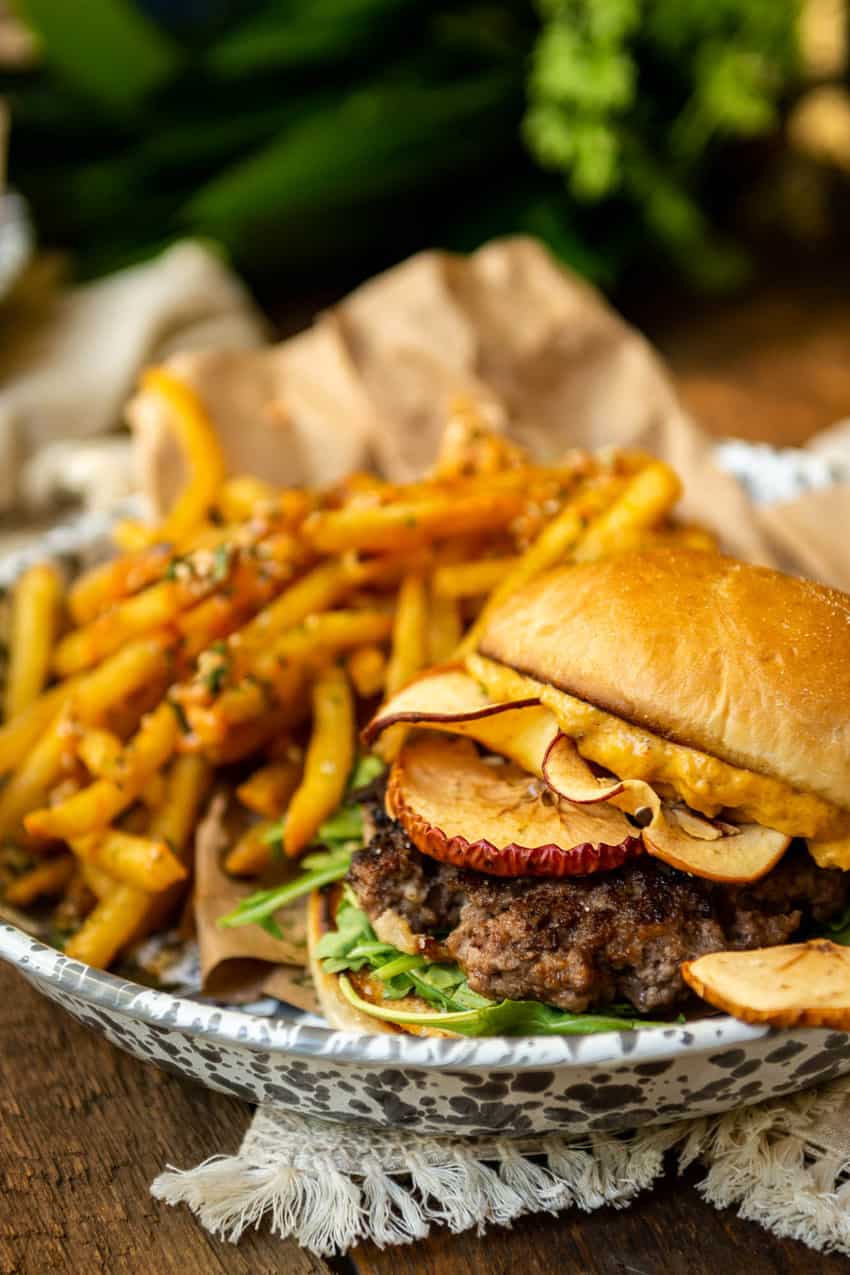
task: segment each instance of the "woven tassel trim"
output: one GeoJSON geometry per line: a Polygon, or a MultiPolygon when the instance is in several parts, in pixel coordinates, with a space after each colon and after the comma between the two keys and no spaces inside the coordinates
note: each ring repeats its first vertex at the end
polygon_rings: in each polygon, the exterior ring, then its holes
{"type": "Polygon", "coordinates": [[[624,1206],[661,1174],[664,1149],[673,1141],[668,1130],[635,1142],[599,1137],[580,1149],[559,1139],[544,1141],[532,1157],[521,1153],[508,1141],[499,1144],[495,1165],[477,1157],[473,1150],[453,1146],[442,1163],[416,1154],[414,1142],[405,1171],[389,1172],[374,1158],[367,1157],[357,1175],[340,1171],[328,1155],[319,1156],[309,1168],[253,1163],[244,1153],[231,1157],[215,1157],[186,1172],[169,1167],[151,1186],[154,1196],[171,1204],[186,1203],[206,1229],[222,1239],[237,1242],[245,1230],[267,1222],[275,1235],[294,1239],[303,1247],[323,1257],[343,1252],[365,1239],[382,1247],[422,1239],[435,1223],[457,1233],[474,1227],[480,1235],[488,1225],[507,1225],[526,1212],[555,1212],[571,1205],[588,1211],[604,1205],[624,1206]]]}

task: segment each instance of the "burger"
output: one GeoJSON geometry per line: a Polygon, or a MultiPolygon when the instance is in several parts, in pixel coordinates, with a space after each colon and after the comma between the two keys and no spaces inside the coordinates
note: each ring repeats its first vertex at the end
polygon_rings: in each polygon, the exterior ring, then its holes
{"type": "MultiPolygon", "coordinates": [[[[718,555],[674,546],[556,569],[530,583],[486,617],[476,648],[461,664],[428,671],[383,705],[364,733],[366,744],[392,759],[386,772],[358,795],[364,818],[364,846],[353,857],[345,879],[313,893],[310,904],[311,965],[323,1010],[335,1026],[426,1034],[485,1034],[587,1031],[670,1021],[694,1005],[694,989],[712,999],[701,971],[705,960],[764,960],[771,949],[826,933],[847,908],[850,864],[850,595],[718,555]]],[[[804,951],[813,959],[834,946],[816,939],[804,951]]],[[[750,970],[750,985],[770,983],[750,970]]],[[[713,1002],[734,1009],[734,995],[713,1002]]]]}

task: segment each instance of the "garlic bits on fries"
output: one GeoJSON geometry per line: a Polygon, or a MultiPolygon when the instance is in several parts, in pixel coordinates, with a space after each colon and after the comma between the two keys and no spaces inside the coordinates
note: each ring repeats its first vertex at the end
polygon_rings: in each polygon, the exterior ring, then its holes
{"type": "MultiPolygon", "coordinates": [[[[163,369],[151,369],[145,387],[162,398],[187,461],[188,480],[162,524],[122,523],[115,532],[120,553],[69,582],[49,563],[22,574],[9,597],[5,719],[0,731],[0,882],[9,905],[35,911],[68,955],[107,968],[143,937],[168,928],[185,907],[192,888],[195,831],[213,789],[226,787],[245,814],[245,833],[226,851],[225,871],[259,886],[224,924],[259,922],[274,932],[276,908],[316,885],[340,880],[361,834],[360,809],[346,797],[381,765],[358,752],[358,728],[427,667],[464,658],[505,598],[551,568],[668,542],[714,549],[708,533],[670,521],[681,486],[668,466],[641,454],[576,452],[543,466],[485,425],[470,402],[455,405],[436,464],[420,481],[399,485],[363,472],[325,490],[276,489],[254,475],[228,475],[213,426],[194,392],[163,369]]],[[[401,722],[381,742],[385,758],[402,747],[407,727],[401,722]]]]}

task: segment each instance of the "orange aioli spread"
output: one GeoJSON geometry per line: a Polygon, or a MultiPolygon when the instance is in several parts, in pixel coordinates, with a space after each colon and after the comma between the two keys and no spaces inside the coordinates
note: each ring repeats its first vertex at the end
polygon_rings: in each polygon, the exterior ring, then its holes
{"type": "Polygon", "coordinates": [[[850,867],[850,815],[819,796],[794,789],[783,781],[729,764],[693,748],[673,743],[574,697],[477,654],[467,656],[467,668],[495,701],[535,697],[553,713],[561,730],[575,740],[578,750],[585,757],[620,777],[670,785],[689,807],[709,817],[729,808],[736,816],[789,835],[833,843],[836,853],[829,856],[829,866],[838,866],[846,848],[850,867]]]}

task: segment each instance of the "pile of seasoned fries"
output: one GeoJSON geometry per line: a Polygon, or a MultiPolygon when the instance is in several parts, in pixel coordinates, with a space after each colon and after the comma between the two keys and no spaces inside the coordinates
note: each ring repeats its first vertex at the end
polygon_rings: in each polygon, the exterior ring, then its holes
{"type": "Polygon", "coordinates": [[[670,468],[640,453],[574,454],[544,467],[484,425],[471,404],[459,401],[451,416],[436,466],[424,480],[401,487],[362,472],[325,491],[276,490],[252,476],[228,477],[214,430],[193,392],[162,369],[146,373],[146,388],[164,398],[191,476],[162,525],[122,524],[115,535],[123,554],[84,573],[65,590],[59,570],[48,563],[25,572],[11,596],[4,725],[0,729],[0,822],[6,902],[18,908],[51,906],[68,955],[104,968],[138,939],[171,923],[191,890],[194,832],[213,784],[226,783],[256,820],[227,854],[224,867],[235,876],[263,874],[273,853],[268,824],[284,817],[283,850],[290,859],[299,857],[340,802],[355,758],[357,722],[429,664],[445,663],[473,645],[488,608],[549,567],[673,539],[713,548],[707,533],[668,521],[680,484],[670,468]]]}

